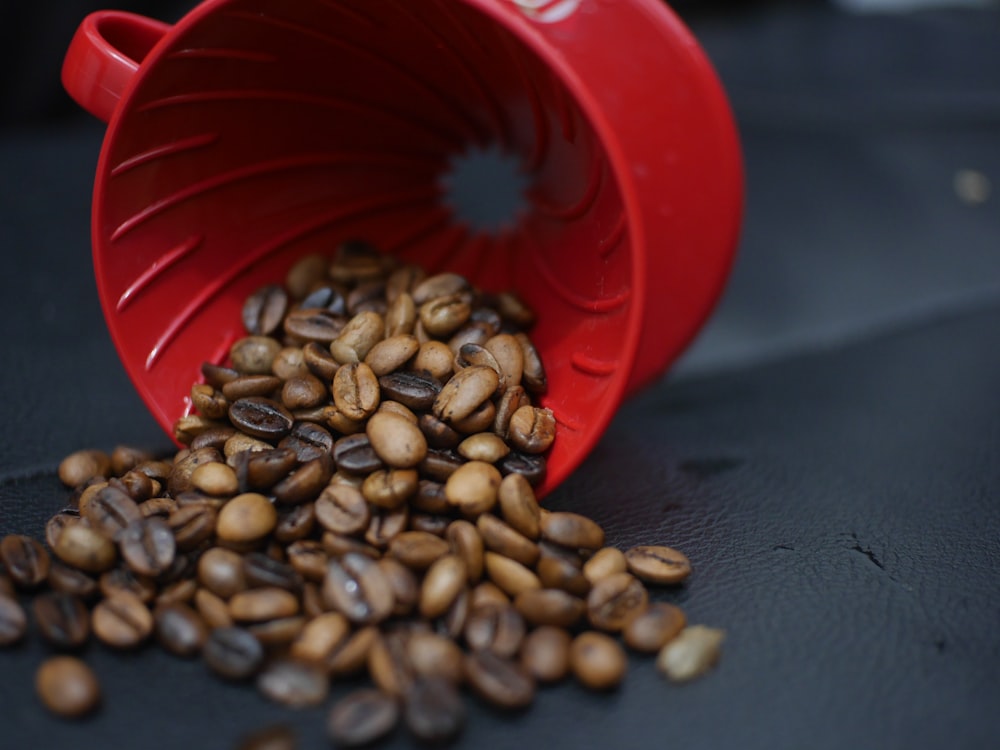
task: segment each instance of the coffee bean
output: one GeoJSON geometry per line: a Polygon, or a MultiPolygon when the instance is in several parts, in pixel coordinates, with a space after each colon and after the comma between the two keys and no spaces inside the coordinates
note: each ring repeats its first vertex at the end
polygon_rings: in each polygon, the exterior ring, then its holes
{"type": "Polygon", "coordinates": [[[125,649],[134,648],[147,639],[153,629],[153,618],[148,608],[137,596],[125,591],[120,591],[103,600],[94,608],[92,625],[94,633],[103,643],[114,648],[125,649]]]}
{"type": "Polygon", "coordinates": [[[354,691],[334,705],[328,716],[327,724],[328,734],[336,745],[346,747],[359,747],[369,745],[383,738],[393,731],[398,723],[400,714],[398,704],[394,698],[377,690],[365,688],[354,691]]]}
{"type": "Polygon", "coordinates": [[[470,600],[469,602],[470,610],[475,610],[487,606],[507,606],[510,602],[510,598],[494,583],[490,581],[482,581],[473,587],[470,593],[470,600]]]}
{"type": "Polygon", "coordinates": [[[314,500],[328,483],[334,471],[334,462],[332,456],[328,453],[324,453],[303,464],[271,488],[272,493],[277,501],[285,505],[295,505],[314,500]]]}
{"type": "Polygon", "coordinates": [[[268,449],[254,453],[242,453],[236,462],[235,468],[241,488],[252,491],[264,491],[269,489],[291,472],[297,464],[297,456],[293,448],[284,447],[276,449],[268,449]]]}
{"type": "Polygon", "coordinates": [[[370,510],[361,492],[347,485],[331,485],[325,488],[315,502],[316,518],[325,529],[340,534],[355,534],[367,528],[370,518],[370,510]]]}
{"type": "Polygon", "coordinates": [[[415,494],[418,486],[419,476],[416,470],[408,469],[393,469],[389,470],[379,470],[370,474],[364,479],[361,490],[366,501],[372,505],[385,510],[397,509],[415,494]]]}
{"type": "Polygon", "coordinates": [[[547,461],[543,455],[530,455],[513,451],[498,462],[497,466],[504,476],[514,473],[523,475],[532,487],[536,487],[545,481],[547,473],[547,461]]]}
{"type": "Polygon", "coordinates": [[[43,583],[48,574],[51,561],[49,554],[41,544],[35,540],[23,535],[9,534],[0,541],[0,560],[3,564],[10,578],[18,588],[31,589],[43,583]]]}
{"type": "Polygon", "coordinates": [[[531,406],[522,406],[514,412],[508,426],[507,439],[513,447],[525,453],[532,454],[542,453],[550,448],[555,438],[556,432],[556,422],[552,410],[531,406]]]}
{"type": "Polygon", "coordinates": [[[405,333],[390,336],[376,343],[365,356],[364,360],[372,369],[376,376],[380,377],[388,374],[400,368],[417,353],[420,345],[416,338],[409,334],[405,333]]]}
{"type": "Polygon", "coordinates": [[[301,464],[326,455],[331,455],[335,440],[328,430],[321,425],[308,422],[296,422],[289,434],[280,441],[279,448],[289,448],[294,451],[297,459],[301,464]]]}
{"type": "Polygon", "coordinates": [[[162,496],[157,497],[153,497],[139,504],[140,513],[145,518],[157,516],[168,518],[170,514],[177,510],[178,504],[175,499],[162,496]]]}
{"type": "Polygon", "coordinates": [[[138,575],[128,568],[123,566],[114,568],[100,575],[99,584],[100,593],[107,599],[122,591],[132,594],[145,604],[152,602],[156,596],[157,590],[156,584],[150,578],[138,575]]]}
{"type": "Polygon", "coordinates": [[[127,526],[132,522],[142,520],[142,514],[134,500],[124,491],[109,485],[97,491],[81,509],[81,514],[89,523],[91,527],[110,539],[117,541],[127,526]]]}
{"type": "Polygon", "coordinates": [[[107,478],[111,473],[111,459],[105,452],[97,450],[81,450],[71,454],[61,461],[58,470],[58,475],[63,484],[69,487],[76,487],[82,485],[89,480],[96,477],[107,478]]]}
{"type": "Polygon", "coordinates": [[[253,542],[267,536],[277,525],[277,511],[266,497],[257,493],[246,493],[237,496],[224,505],[217,517],[216,532],[219,538],[228,542],[253,542]]]}
{"type": "Polygon", "coordinates": [[[45,540],[49,547],[54,549],[58,538],[64,528],[68,526],[78,524],[81,520],[78,510],[66,509],[50,517],[45,526],[45,540]]]}
{"type": "Polygon", "coordinates": [[[463,587],[458,593],[446,613],[435,622],[436,631],[454,640],[460,638],[468,619],[470,612],[470,597],[468,588],[463,587]]]}
{"type": "Polygon", "coordinates": [[[299,612],[299,603],[297,597],[288,591],[274,587],[264,587],[238,592],[231,597],[228,605],[230,615],[235,622],[258,622],[293,616],[299,612]]]}
{"type": "Polygon", "coordinates": [[[413,361],[411,369],[416,373],[424,374],[437,381],[447,379],[453,372],[453,353],[446,343],[440,341],[432,340],[422,343],[413,361]]]}
{"type": "Polygon", "coordinates": [[[455,430],[463,435],[469,435],[476,434],[488,429],[494,422],[496,409],[494,403],[490,400],[484,400],[473,412],[463,419],[451,421],[451,425],[455,430]]]}
{"type": "Polygon", "coordinates": [[[216,429],[219,425],[219,423],[196,414],[192,414],[180,417],[173,425],[173,435],[175,440],[180,443],[189,446],[198,437],[206,432],[216,429]]]}
{"type": "Polygon", "coordinates": [[[686,616],[678,606],[662,602],[652,603],[641,613],[628,622],[622,632],[623,639],[627,646],[637,651],[648,653],[656,653],[668,642],[684,629],[686,622],[686,616]]]}
{"type": "Polygon", "coordinates": [[[322,546],[327,555],[332,558],[338,558],[350,553],[358,554],[375,559],[381,558],[381,551],[364,541],[353,537],[332,532],[324,532],[322,539],[322,546]]]}
{"type": "Polygon", "coordinates": [[[414,496],[410,498],[410,505],[415,511],[434,514],[444,514],[449,512],[451,507],[444,493],[444,487],[442,483],[422,478],[418,483],[417,491],[414,496]]]}
{"type": "Polygon", "coordinates": [[[334,444],[333,456],[338,469],[353,475],[366,475],[383,467],[384,465],[375,452],[366,433],[358,433],[341,438],[334,444]]]}
{"type": "Polygon", "coordinates": [[[534,566],[540,555],[538,545],[493,515],[484,513],[478,517],[476,524],[486,548],[518,562],[528,567],[534,566]]]}
{"type": "Polygon", "coordinates": [[[403,505],[394,509],[385,509],[379,508],[374,510],[368,528],[365,533],[364,538],[367,543],[379,550],[384,550],[396,536],[406,530],[408,525],[409,509],[403,505]]]}
{"type": "Polygon", "coordinates": [[[234,750],[296,750],[299,746],[297,734],[292,727],[282,724],[278,724],[254,731],[241,737],[234,750]]]}
{"type": "Polygon", "coordinates": [[[478,461],[471,461],[462,465],[449,476],[445,484],[445,493],[450,503],[458,508],[463,514],[473,517],[490,510],[496,503],[501,476],[498,470],[490,464],[478,461]]]}
{"type": "Polygon", "coordinates": [[[407,656],[406,641],[408,634],[403,630],[395,629],[380,634],[371,645],[368,655],[368,671],[372,680],[382,691],[397,697],[404,697],[412,686],[415,676],[407,656]]]}
{"type": "Polygon", "coordinates": [[[382,461],[389,466],[395,468],[412,468],[423,460],[427,452],[427,442],[419,427],[402,417],[388,413],[381,412],[374,415],[369,419],[366,430],[371,446],[382,461]]]}
{"type": "Polygon", "coordinates": [[[35,686],[36,692],[43,705],[51,712],[63,718],[79,718],[95,710],[101,699],[101,691],[97,678],[89,667],[77,658],[68,656],[60,656],[47,659],[39,667],[35,677],[35,686]]]}
{"type": "Polygon", "coordinates": [[[199,588],[194,595],[194,604],[197,611],[210,630],[233,626],[233,620],[229,614],[227,602],[207,589],[199,588]]]}
{"type": "Polygon", "coordinates": [[[314,288],[301,300],[300,307],[304,309],[322,309],[339,316],[347,316],[348,310],[347,300],[342,290],[335,285],[323,283],[314,288]]]}
{"type": "Polygon", "coordinates": [[[415,304],[420,306],[432,299],[450,295],[462,295],[471,301],[473,290],[468,280],[457,273],[444,272],[424,279],[414,286],[411,291],[415,304]]]}
{"type": "Polygon", "coordinates": [[[395,336],[412,334],[415,328],[416,320],[416,306],[411,295],[405,290],[399,290],[394,297],[390,297],[385,314],[385,332],[387,339],[395,336]]]}
{"type": "Polygon", "coordinates": [[[301,590],[303,583],[302,577],[291,564],[273,559],[260,552],[252,552],[243,557],[243,569],[245,579],[250,587],[275,587],[296,593],[301,590]]]}
{"type": "Polygon", "coordinates": [[[540,522],[541,518],[541,511],[530,483],[523,475],[515,473],[503,477],[498,492],[498,501],[503,519],[514,529],[530,540],[537,540],[541,532],[540,522]]]}
{"type": "Polygon", "coordinates": [[[570,670],[570,646],[573,638],[565,629],[549,626],[542,626],[533,630],[525,639],[521,647],[520,658],[522,667],[537,681],[547,683],[556,682],[563,679],[570,670]]]}
{"type": "Polygon", "coordinates": [[[263,286],[258,289],[246,299],[242,309],[242,321],[246,329],[250,334],[259,335],[271,335],[281,327],[283,319],[288,309],[288,296],[284,289],[278,285],[272,284],[263,286]]]}
{"type": "Polygon", "coordinates": [[[540,521],[541,532],[543,537],[557,544],[570,548],[578,548],[595,550],[600,548],[604,542],[604,532],[599,525],[590,519],[579,514],[568,512],[552,512],[543,516],[540,521]]]}
{"type": "Polygon", "coordinates": [[[144,474],[136,470],[131,470],[121,477],[121,486],[134,501],[141,504],[149,500],[158,494],[158,488],[154,481],[144,474]]]}
{"type": "Polygon", "coordinates": [[[485,568],[491,580],[510,596],[515,597],[524,591],[541,588],[541,583],[537,575],[528,568],[515,561],[493,552],[486,552],[484,556],[485,568]]]}
{"type": "Polygon", "coordinates": [[[434,297],[420,305],[418,311],[419,319],[425,331],[432,336],[437,337],[449,336],[468,321],[472,311],[467,294],[458,293],[434,297]]]}
{"type": "Polygon", "coordinates": [[[193,488],[208,495],[220,497],[230,497],[238,493],[239,485],[236,473],[231,467],[223,463],[207,463],[199,466],[192,472],[191,481],[193,488]]]}
{"type": "Polygon", "coordinates": [[[371,349],[383,338],[385,329],[385,321],[381,314],[371,310],[357,313],[345,325],[336,339],[330,343],[330,351],[333,356],[341,365],[354,364],[364,361],[371,349]]]}
{"type": "Polygon", "coordinates": [[[88,640],[90,633],[89,611],[80,599],[72,595],[49,591],[36,597],[33,603],[33,612],[36,626],[41,635],[49,644],[58,649],[74,649],[83,646],[88,640]]]}
{"type": "Polygon", "coordinates": [[[547,391],[547,376],[540,356],[533,343],[527,335],[522,332],[513,334],[522,347],[524,366],[522,380],[523,385],[528,392],[538,394],[547,391]]]}
{"type": "Polygon", "coordinates": [[[517,610],[508,604],[497,606],[486,606],[475,609],[470,613],[465,624],[464,633],[465,641],[472,651],[488,650],[503,657],[513,657],[521,647],[526,631],[525,620],[517,610]]]}
{"type": "Polygon", "coordinates": [[[484,345],[485,349],[491,353],[499,366],[504,378],[507,388],[520,385],[524,368],[524,355],[520,343],[512,334],[502,333],[491,337],[484,345]]]}
{"type": "Polygon", "coordinates": [[[506,437],[511,418],[518,409],[524,406],[531,406],[530,398],[524,389],[518,385],[509,385],[507,389],[498,400],[492,430],[497,436],[506,437]]]}
{"type": "Polygon", "coordinates": [[[465,585],[467,573],[464,563],[461,558],[455,555],[448,554],[437,559],[427,571],[422,584],[419,607],[421,615],[429,619],[444,615],[465,585]]]}
{"type": "MultiPolygon", "coordinates": [[[[396,371],[378,378],[379,387],[383,398],[394,400],[415,411],[423,411],[430,408],[441,391],[441,384],[435,377],[417,372],[396,371]]],[[[449,354],[449,371],[450,369],[450,352],[449,354]]]]}
{"type": "Polygon", "coordinates": [[[27,618],[23,609],[16,599],[11,595],[0,593],[0,647],[8,647],[20,641],[25,635],[27,631],[27,618]]]}
{"type": "Polygon", "coordinates": [[[494,463],[498,461],[509,453],[510,449],[504,441],[495,434],[483,432],[465,438],[457,447],[457,452],[466,459],[494,463]]]}
{"type": "Polygon", "coordinates": [[[284,406],[273,400],[261,397],[249,397],[236,400],[230,406],[228,416],[233,425],[248,435],[265,440],[276,440],[285,436],[291,429],[294,419],[290,412],[284,406]]]}
{"type": "Polygon", "coordinates": [[[229,401],[221,391],[214,388],[210,385],[196,383],[191,387],[190,396],[192,404],[198,413],[209,420],[220,420],[226,416],[229,406],[229,401]]]}
{"type": "Polygon", "coordinates": [[[628,567],[625,556],[621,551],[613,547],[604,547],[596,552],[583,566],[583,574],[592,584],[609,576],[618,573],[626,572],[628,567]]]}
{"type": "Polygon", "coordinates": [[[446,450],[429,449],[425,458],[418,466],[419,473],[427,479],[439,482],[446,482],[455,471],[465,465],[466,461],[454,451],[446,450]]]}
{"type": "Polygon", "coordinates": [[[691,574],[691,564],[687,557],[682,553],[669,547],[652,545],[644,545],[631,548],[624,554],[630,572],[637,577],[646,582],[660,584],[676,584],[685,580],[691,574]]]}
{"type": "Polygon", "coordinates": [[[340,612],[325,612],[314,617],[307,622],[291,646],[290,654],[295,660],[325,668],[332,655],[341,648],[350,636],[350,623],[340,612]]]}
{"type": "Polygon", "coordinates": [[[314,285],[327,278],[329,259],[323,255],[317,254],[311,254],[303,257],[294,263],[286,274],[285,285],[291,297],[296,300],[301,300],[307,295],[314,285]]]}
{"type": "Polygon", "coordinates": [[[443,515],[417,512],[411,512],[409,515],[409,526],[410,530],[419,531],[423,531],[439,537],[443,538],[451,521],[451,517],[443,515]]]}
{"type": "Polygon", "coordinates": [[[58,538],[54,551],[57,557],[65,563],[89,573],[99,573],[110,569],[114,564],[117,556],[116,547],[112,541],[86,524],[80,523],[64,529],[58,538]]]}
{"type": "Polygon", "coordinates": [[[519,709],[527,707],[534,700],[535,686],[533,679],[519,664],[499,656],[490,651],[484,650],[465,655],[465,670],[466,680],[476,694],[488,703],[504,709],[519,709]]]}
{"type": "Polygon", "coordinates": [[[321,542],[307,539],[301,539],[290,544],[286,550],[288,562],[303,579],[321,583],[325,575],[328,556],[324,550],[321,542]]]}
{"type": "Polygon", "coordinates": [[[183,493],[192,489],[191,476],[197,467],[206,463],[221,462],[222,456],[215,448],[203,448],[196,450],[192,450],[182,457],[176,460],[166,479],[167,493],[174,498],[183,493]]]}
{"type": "Polygon", "coordinates": [[[289,544],[304,539],[312,534],[316,522],[315,507],[314,503],[305,503],[291,507],[279,513],[279,519],[274,531],[275,540],[284,544],[289,544]]]}
{"type": "Polygon", "coordinates": [[[319,705],[326,700],[329,685],[327,676],[317,668],[292,661],[277,661],[268,665],[258,676],[256,682],[258,690],[266,697],[276,703],[294,708],[301,708],[319,705]]]}
{"type": "Polygon", "coordinates": [[[220,627],[211,631],[202,651],[203,658],[212,672],[226,679],[237,681],[250,679],[259,672],[265,661],[265,652],[259,641],[248,630],[237,627],[220,627]]]}
{"type": "Polygon", "coordinates": [[[685,628],[662,648],[657,657],[656,666],[666,677],[675,682],[685,682],[700,676],[713,667],[718,660],[725,634],[723,630],[698,625],[685,628]]]}
{"type": "Polygon", "coordinates": [[[466,567],[467,579],[470,584],[475,583],[481,578],[484,565],[484,547],[483,540],[476,526],[466,520],[456,520],[449,524],[446,534],[446,539],[451,548],[452,552],[462,560],[466,567]]]}
{"type": "Polygon", "coordinates": [[[492,368],[481,366],[471,366],[458,372],[442,387],[441,391],[435,399],[432,408],[434,415],[450,424],[467,417],[494,394],[499,384],[498,374],[492,368]]]}
{"type": "MultiPolygon", "coordinates": [[[[99,593],[98,583],[94,578],[82,571],[54,559],[51,563],[47,579],[48,585],[52,590],[78,597],[84,600],[91,599],[99,593]]],[[[0,585],[0,596],[4,593],[0,585]]]]}
{"type": "Polygon", "coordinates": [[[407,728],[420,741],[431,743],[441,743],[449,741],[459,734],[465,722],[465,707],[461,695],[451,682],[443,679],[430,677],[416,679],[404,698],[404,717],[407,728]]]}
{"type": "Polygon", "coordinates": [[[168,570],[173,563],[176,552],[175,539],[167,522],[160,517],[140,518],[128,525],[121,534],[120,543],[121,554],[127,565],[137,574],[156,577],[168,570]]]}
{"type": "Polygon", "coordinates": [[[498,374],[499,382],[495,395],[502,394],[507,386],[503,371],[493,354],[482,345],[469,342],[460,346],[454,360],[454,367],[456,371],[473,366],[482,366],[491,368],[498,374]]]}
{"type": "Polygon", "coordinates": [[[283,328],[284,332],[295,339],[302,342],[316,342],[327,345],[334,341],[342,332],[347,322],[346,317],[326,309],[314,308],[303,308],[290,312],[284,319],[283,328]]]}
{"type": "Polygon", "coordinates": [[[414,572],[399,561],[392,557],[385,557],[378,560],[378,564],[389,583],[393,593],[394,605],[392,615],[397,616],[405,616],[410,614],[418,604],[420,593],[420,585],[414,572]]]}
{"type": "Polygon", "coordinates": [[[592,631],[587,631],[577,636],[573,641],[570,648],[570,666],[578,681],[586,687],[596,690],[607,690],[617,687],[624,677],[627,667],[627,658],[625,652],[615,640],[605,634],[592,631]]]}
{"type": "Polygon", "coordinates": [[[536,626],[549,625],[566,628],[576,625],[586,612],[586,603],[581,599],[559,589],[536,589],[522,592],[515,597],[514,606],[529,623],[536,626]]]}
{"type": "Polygon", "coordinates": [[[183,578],[165,586],[156,597],[155,601],[157,605],[167,605],[191,602],[198,588],[198,582],[192,578],[183,578]]]}
{"type": "Polygon", "coordinates": [[[332,608],[342,613],[354,623],[366,624],[382,621],[391,614],[394,604],[391,585],[374,560],[361,554],[348,553],[340,560],[330,560],[322,589],[324,601],[332,608]]]}
{"type": "Polygon", "coordinates": [[[321,405],[326,402],[328,395],[327,387],[320,379],[311,374],[293,377],[285,381],[281,391],[281,402],[288,410],[310,409],[321,405]]]}
{"type": "Polygon", "coordinates": [[[326,383],[331,383],[340,364],[331,356],[328,348],[316,342],[308,342],[302,348],[304,363],[309,371],[326,383]]]}
{"type": "Polygon", "coordinates": [[[193,608],[183,603],[173,603],[168,605],[158,606],[154,611],[154,626],[157,640],[164,649],[177,656],[190,657],[199,654],[208,637],[208,630],[203,620],[193,608]]]}
{"type": "Polygon", "coordinates": [[[281,388],[282,384],[281,379],[269,373],[256,375],[242,375],[222,386],[221,390],[224,397],[231,405],[238,400],[245,398],[269,398],[281,388]]]}
{"type": "Polygon", "coordinates": [[[211,538],[215,531],[217,523],[217,513],[208,504],[197,504],[178,508],[167,517],[166,522],[174,537],[177,549],[181,551],[189,551],[195,549],[211,538]]]}
{"type": "Polygon", "coordinates": [[[233,368],[242,374],[270,374],[273,361],[281,347],[277,340],[268,336],[252,335],[236,341],[232,346],[229,353],[233,368]]]}
{"type": "Polygon", "coordinates": [[[640,581],[628,573],[617,573],[603,579],[594,584],[587,598],[588,617],[593,626],[602,630],[614,632],[621,630],[633,618],[645,610],[648,603],[648,593],[640,581]]]}
{"type": "Polygon", "coordinates": [[[379,630],[374,626],[367,626],[357,630],[339,647],[327,658],[327,668],[331,676],[338,677],[343,677],[356,675],[366,667],[371,648],[378,636],[379,630]]]}
{"type": "Polygon", "coordinates": [[[432,678],[444,680],[454,685],[460,684],[464,678],[463,651],[454,640],[433,632],[414,632],[409,637],[406,644],[407,657],[414,674],[419,678],[432,678]]]}
{"type": "Polygon", "coordinates": [[[204,361],[200,367],[200,371],[205,380],[205,382],[215,388],[221,389],[224,384],[233,380],[240,375],[235,369],[204,361]]]}

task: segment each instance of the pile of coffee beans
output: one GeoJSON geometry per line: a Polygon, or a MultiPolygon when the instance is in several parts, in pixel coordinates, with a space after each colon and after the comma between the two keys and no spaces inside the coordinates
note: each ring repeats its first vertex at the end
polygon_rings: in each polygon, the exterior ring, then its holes
{"type": "Polygon", "coordinates": [[[267,285],[248,297],[242,312],[247,335],[233,344],[227,363],[206,363],[190,395],[192,411],[175,424],[175,437],[185,447],[168,460],[128,447],[75,452],[61,463],[58,476],[75,491],[68,506],[48,520],[43,543],[17,534],[0,540],[0,647],[20,641],[29,625],[17,591],[35,592],[31,607],[37,633],[58,653],[38,670],[36,689],[43,704],[56,714],[75,718],[97,707],[102,693],[94,673],[74,655],[93,638],[114,649],[135,649],[152,640],[177,657],[200,657],[215,676],[231,681],[254,681],[263,696],[291,708],[324,704],[332,682],[366,674],[373,686],[358,689],[332,707],[327,724],[332,741],[343,746],[367,745],[403,723],[418,740],[443,743],[461,733],[465,715],[464,689],[502,710],[531,705],[537,685],[573,677],[591,690],[614,689],[627,672],[625,649],[658,655],[657,665],[672,680],[692,679],[711,667],[720,652],[721,631],[688,626],[680,608],[651,600],[646,585],[679,585],[692,571],[686,556],[666,546],[640,546],[624,551],[606,545],[602,527],[578,513],[548,511],[538,505],[533,487],[543,480],[556,426],[553,413],[536,402],[546,389],[545,369],[529,335],[534,313],[513,294],[485,295],[456,273],[428,276],[418,267],[398,264],[362,242],[347,242],[330,259],[311,255],[292,267],[283,286],[267,285]]]}

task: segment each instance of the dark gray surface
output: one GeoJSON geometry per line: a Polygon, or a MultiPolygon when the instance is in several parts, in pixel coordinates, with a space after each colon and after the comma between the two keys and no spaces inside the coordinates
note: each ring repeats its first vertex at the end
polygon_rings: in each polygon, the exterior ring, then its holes
{"type": "MultiPolygon", "coordinates": [[[[844,18],[790,9],[709,23],[697,28],[728,82],[743,131],[748,165],[748,212],[741,259],[718,314],[676,374],[626,405],[589,461],[551,499],[551,507],[580,509],[604,523],[613,544],[666,540],[689,553],[697,571],[685,587],[656,597],[683,604],[691,619],[727,629],[724,657],[715,673],[683,689],[660,681],[649,659],[637,659],[622,691],[597,697],[569,684],[543,691],[533,710],[510,719],[474,704],[461,748],[689,748],[994,748],[1000,745],[1000,324],[1000,218],[996,193],[982,206],[959,202],[951,183],[955,169],[978,168],[1000,185],[999,49],[985,33],[999,24],[997,13],[931,14],[896,19],[844,18]],[[927,106],[893,108],[901,92],[910,92],[927,106]]],[[[102,130],[87,123],[6,135],[0,141],[0,238],[8,265],[0,280],[0,315],[5,322],[5,427],[0,436],[0,532],[41,533],[43,520],[65,502],[54,470],[62,455],[81,446],[168,445],[123,374],[101,321],[88,258],[89,191],[102,130]]],[[[264,703],[251,689],[220,684],[200,666],[149,649],[120,655],[94,645],[85,654],[104,681],[107,709],[82,725],[52,721],[37,704],[29,686],[44,649],[36,639],[0,655],[0,748],[229,748],[242,732],[275,721],[295,722],[307,747],[322,747],[322,710],[293,713],[264,703]]]]}

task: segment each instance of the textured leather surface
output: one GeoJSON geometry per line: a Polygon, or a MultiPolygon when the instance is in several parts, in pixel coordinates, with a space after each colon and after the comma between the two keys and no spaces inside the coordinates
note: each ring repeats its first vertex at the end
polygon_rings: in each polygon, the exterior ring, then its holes
{"type": "MultiPolygon", "coordinates": [[[[626,404],[589,461],[551,499],[551,507],[577,509],[598,519],[618,546],[664,541],[688,552],[696,572],[685,586],[655,596],[684,606],[691,620],[727,629],[723,659],[716,672],[682,689],[661,681],[649,659],[635,657],[625,685],[614,694],[595,696],[569,683],[542,691],[532,710],[506,717],[473,703],[461,748],[995,748],[1000,746],[1000,246],[1000,85],[1000,50],[983,31],[1000,28],[1000,13],[923,14],[903,19],[857,19],[793,10],[766,11],[696,26],[731,88],[747,151],[749,202],[742,258],[719,313],[676,374],[626,404]],[[951,178],[961,168],[976,168],[993,177],[994,195],[982,206],[958,201],[951,178]]],[[[54,474],[60,457],[79,447],[131,443],[167,449],[168,445],[125,377],[103,326],[89,267],[89,197],[102,129],[75,121],[43,130],[7,132],[0,139],[0,239],[6,263],[0,277],[4,364],[0,371],[4,426],[0,433],[0,533],[41,534],[43,522],[67,497],[54,474]]],[[[30,685],[45,649],[34,636],[22,647],[0,652],[0,748],[229,748],[243,732],[273,722],[295,723],[304,747],[323,747],[323,709],[293,712],[265,703],[251,688],[222,685],[197,662],[180,661],[152,648],[122,655],[94,645],[85,654],[103,680],[106,709],[81,725],[53,721],[37,704],[30,685]]],[[[409,746],[401,732],[389,746],[409,746]]]]}

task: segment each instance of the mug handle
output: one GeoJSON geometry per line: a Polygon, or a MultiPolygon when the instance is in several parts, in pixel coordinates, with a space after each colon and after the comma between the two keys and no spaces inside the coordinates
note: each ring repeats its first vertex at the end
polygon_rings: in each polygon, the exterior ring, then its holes
{"type": "Polygon", "coordinates": [[[95,12],[87,16],[77,29],[64,59],[61,78],[64,88],[81,107],[105,123],[110,121],[125,90],[145,57],[172,27],[168,24],[139,15],[121,11],[104,10],[95,12]]]}

